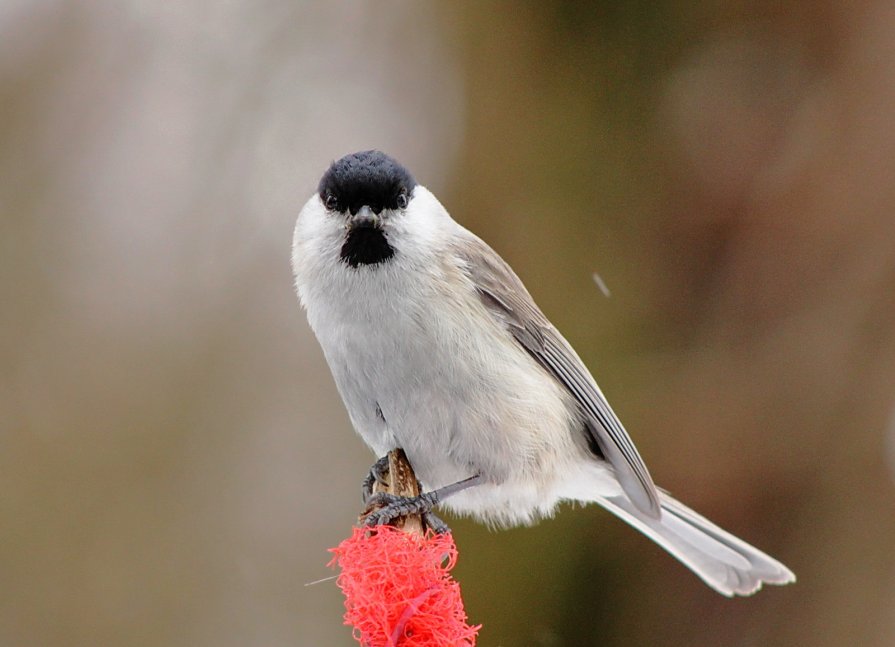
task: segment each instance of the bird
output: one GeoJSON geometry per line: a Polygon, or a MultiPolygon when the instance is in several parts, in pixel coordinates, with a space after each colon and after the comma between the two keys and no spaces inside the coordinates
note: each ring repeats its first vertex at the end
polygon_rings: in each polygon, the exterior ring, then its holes
{"type": "MultiPolygon", "coordinates": [[[[376,495],[386,505],[366,518],[369,524],[385,523],[408,512],[429,513],[436,506],[499,528],[529,524],[552,515],[560,502],[597,503],[662,546],[713,589],[726,596],[753,594],[765,583],[781,585],[796,581],[793,572],[780,562],[724,530],[657,487],[632,440],[579,355],[540,310],[516,273],[487,243],[454,220],[439,200],[398,161],[377,149],[348,154],[331,163],[297,217],[291,259],[297,295],[325,357],[355,430],[378,457],[402,447],[424,490],[417,498],[376,495]]],[[[374,464],[367,484],[381,472],[384,458],[374,464]]]]}

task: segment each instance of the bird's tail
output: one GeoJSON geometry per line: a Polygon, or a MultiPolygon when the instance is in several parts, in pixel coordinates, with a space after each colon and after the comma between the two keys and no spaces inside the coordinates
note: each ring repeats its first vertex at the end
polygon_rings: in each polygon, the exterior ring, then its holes
{"type": "Polygon", "coordinates": [[[725,596],[748,595],[758,591],[764,583],[780,585],[795,582],[795,576],[786,566],[759,550],[725,531],[665,493],[660,491],[661,516],[657,519],[649,517],[639,510],[623,494],[607,497],[598,497],[596,501],[655,541],[694,572],[708,585],[725,596]]]}

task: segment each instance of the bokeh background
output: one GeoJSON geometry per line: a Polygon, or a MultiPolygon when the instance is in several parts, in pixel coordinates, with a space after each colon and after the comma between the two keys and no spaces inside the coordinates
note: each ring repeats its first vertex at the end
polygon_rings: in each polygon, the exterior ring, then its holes
{"type": "Polygon", "coordinates": [[[359,509],[359,481],[373,458],[354,435],[318,347],[293,294],[289,261],[292,223],[330,160],[373,146],[402,159],[459,220],[487,239],[516,268],[541,306],[592,368],[661,485],[725,527],[783,560],[800,576],[798,584],[730,602],[714,593],[656,546],[600,509],[569,508],[534,528],[495,533],[462,519],[452,522],[462,557],[456,572],[483,645],[734,645],[889,646],[895,643],[895,7],[887,0],[764,2],[733,1],[392,2],[3,0],[0,4],[0,644],[7,646],[322,646],[354,644],[341,622],[342,598],[329,576],[327,549],[346,537],[359,509]],[[593,284],[596,271],[612,292],[608,299],[593,284]]]}

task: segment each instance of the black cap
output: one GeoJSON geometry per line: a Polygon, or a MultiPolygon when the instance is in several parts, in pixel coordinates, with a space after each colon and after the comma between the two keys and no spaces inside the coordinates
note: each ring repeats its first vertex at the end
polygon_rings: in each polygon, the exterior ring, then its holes
{"type": "Polygon", "coordinates": [[[378,214],[384,209],[398,209],[400,194],[408,198],[417,183],[412,175],[396,160],[377,150],[370,150],[350,154],[334,162],[321,179],[318,190],[321,199],[327,207],[340,212],[349,211],[354,215],[364,206],[368,206],[373,212],[378,214]]]}

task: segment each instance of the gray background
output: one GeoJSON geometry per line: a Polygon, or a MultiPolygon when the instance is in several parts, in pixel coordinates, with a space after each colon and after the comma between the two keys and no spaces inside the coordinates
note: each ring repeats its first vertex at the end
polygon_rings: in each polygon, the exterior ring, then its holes
{"type": "Polygon", "coordinates": [[[479,645],[892,645],[895,641],[895,523],[892,476],[895,349],[895,6],[883,0],[850,3],[709,1],[502,3],[216,1],[4,1],[0,5],[0,645],[326,646],[352,644],[334,583],[304,584],[329,575],[327,549],[346,537],[359,507],[358,482],[373,458],[354,436],[323,359],[292,292],[289,258],[293,220],[329,161],[353,150],[378,147],[404,161],[458,219],[488,240],[516,268],[543,309],[579,350],[625,422],[659,484],[719,523],[789,564],[800,583],[733,603],[716,595],[660,549],[600,509],[566,509],[535,528],[495,533],[466,521],[452,522],[461,553],[457,570],[472,621],[484,623],[479,645]],[[596,270],[613,292],[607,300],[590,280],[596,270]]]}

